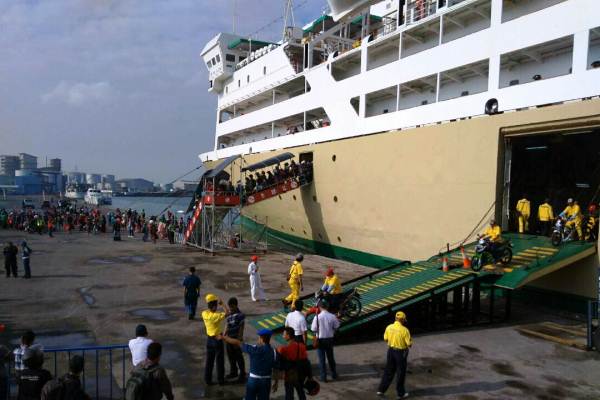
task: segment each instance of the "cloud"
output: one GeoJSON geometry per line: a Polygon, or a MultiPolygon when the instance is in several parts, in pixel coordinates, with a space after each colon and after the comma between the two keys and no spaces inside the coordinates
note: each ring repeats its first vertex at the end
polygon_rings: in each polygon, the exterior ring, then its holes
{"type": "Polygon", "coordinates": [[[62,80],[56,87],[49,92],[41,96],[42,102],[47,103],[56,101],[65,103],[72,106],[81,106],[90,103],[105,102],[114,96],[115,92],[108,82],[85,83],[81,82],[77,83],[70,83],[62,80]]]}

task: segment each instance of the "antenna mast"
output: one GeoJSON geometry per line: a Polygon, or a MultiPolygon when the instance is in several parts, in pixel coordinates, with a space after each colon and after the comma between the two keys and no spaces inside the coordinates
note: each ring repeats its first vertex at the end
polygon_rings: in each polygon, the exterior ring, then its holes
{"type": "Polygon", "coordinates": [[[237,26],[237,0],[232,0],[232,33],[234,34],[238,33],[236,32],[237,26]]]}
{"type": "Polygon", "coordinates": [[[285,7],[284,12],[283,36],[284,40],[287,38],[287,28],[290,26],[295,26],[295,23],[293,9],[293,0],[284,0],[285,7]]]}

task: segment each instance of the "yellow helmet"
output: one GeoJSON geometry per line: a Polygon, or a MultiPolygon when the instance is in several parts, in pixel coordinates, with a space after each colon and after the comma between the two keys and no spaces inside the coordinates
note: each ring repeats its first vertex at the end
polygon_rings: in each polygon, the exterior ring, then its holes
{"type": "Polygon", "coordinates": [[[397,319],[405,321],[406,320],[406,316],[404,312],[400,311],[398,311],[395,315],[396,319],[397,319]]]}
{"type": "Polygon", "coordinates": [[[218,301],[218,297],[215,295],[211,293],[210,293],[205,296],[205,299],[208,304],[209,303],[214,301],[218,301]]]}

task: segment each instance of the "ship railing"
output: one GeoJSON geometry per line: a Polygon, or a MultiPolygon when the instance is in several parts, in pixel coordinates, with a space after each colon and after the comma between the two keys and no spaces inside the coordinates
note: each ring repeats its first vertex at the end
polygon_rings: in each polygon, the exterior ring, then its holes
{"type": "Polygon", "coordinates": [[[409,0],[406,6],[405,20],[407,25],[415,23],[431,15],[436,14],[439,10],[454,6],[468,0],[409,0]]]}
{"type": "MultiPolygon", "coordinates": [[[[127,375],[127,371],[131,369],[131,360],[128,350],[128,345],[108,345],[102,346],[66,347],[62,348],[44,348],[45,361],[44,368],[49,370],[54,378],[63,376],[69,372],[69,362],[72,356],[79,355],[83,357],[84,363],[84,369],[80,377],[83,390],[93,399],[124,399],[127,375]]],[[[8,367],[9,374],[8,399],[16,399],[17,389],[13,358],[8,367]]]]}

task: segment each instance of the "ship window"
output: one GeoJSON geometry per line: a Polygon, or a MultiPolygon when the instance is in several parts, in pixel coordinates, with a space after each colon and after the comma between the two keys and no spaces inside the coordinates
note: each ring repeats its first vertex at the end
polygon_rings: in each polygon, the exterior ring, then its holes
{"type": "Polygon", "coordinates": [[[399,110],[409,109],[423,104],[423,102],[432,103],[436,103],[437,74],[431,75],[411,81],[402,83],[400,85],[400,95],[398,100],[399,110]]]}
{"type": "Polygon", "coordinates": [[[503,0],[502,9],[502,23],[527,15],[542,10],[565,1],[567,0],[530,0],[525,2],[509,0],[503,0]]]}
{"type": "Polygon", "coordinates": [[[594,69],[600,67],[600,26],[590,30],[589,35],[588,58],[588,69],[594,69]]]}
{"type": "Polygon", "coordinates": [[[480,0],[471,4],[467,7],[460,7],[448,13],[443,16],[443,22],[442,43],[446,43],[472,34],[490,27],[491,15],[491,0],[480,0]]]}
{"type": "Polygon", "coordinates": [[[251,76],[247,75],[247,83],[251,82],[250,81],[250,77],[251,76]]]}
{"type": "Polygon", "coordinates": [[[217,65],[216,64],[215,58],[213,57],[211,61],[213,66],[217,65]]]}
{"type": "Polygon", "coordinates": [[[369,93],[365,97],[366,103],[365,116],[370,117],[388,113],[389,110],[396,111],[397,101],[397,86],[392,86],[381,90],[369,93]]]}
{"type": "Polygon", "coordinates": [[[265,66],[263,66],[263,75],[266,75],[267,73],[267,67],[265,66]]]}
{"type": "Polygon", "coordinates": [[[500,89],[511,85],[512,81],[516,80],[521,84],[532,82],[536,80],[538,76],[543,77],[545,80],[569,74],[569,70],[572,66],[573,56],[573,36],[568,36],[557,39],[519,50],[501,55],[500,62],[500,89]]]}
{"type": "Polygon", "coordinates": [[[244,56],[239,56],[239,62],[240,62],[246,59],[246,57],[244,56]]]}
{"type": "Polygon", "coordinates": [[[357,115],[359,114],[360,102],[360,98],[361,97],[357,96],[353,98],[351,98],[350,102],[357,115]]]}
{"type": "Polygon", "coordinates": [[[211,64],[210,59],[206,64],[208,69],[212,68],[211,67],[211,64]]]}
{"type": "Polygon", "coordinates": [[[440,84],[439,101],[442,101],[459,97],[467,96],[488,91],[489,60],[485,59],[471,64],[465,65],[449,70],[440,73],[440,84]]]}
{"type": "Polygon", "coordinates": [[[226,61],[229,62],[235,62],[235,55],[231,54],[226,54],[225,57],[226,61]]]}
{"type": "Polygon", "coordinates": [[[216,58],[217,63],[221,62],[220,61],[220,55],[218,54],[217,53],[216,58]]]}
{"type": "Polygon", "coordinates": [[[238,87],[241,87],[241,82],[242,81],[238,80],[238,87]]]}

